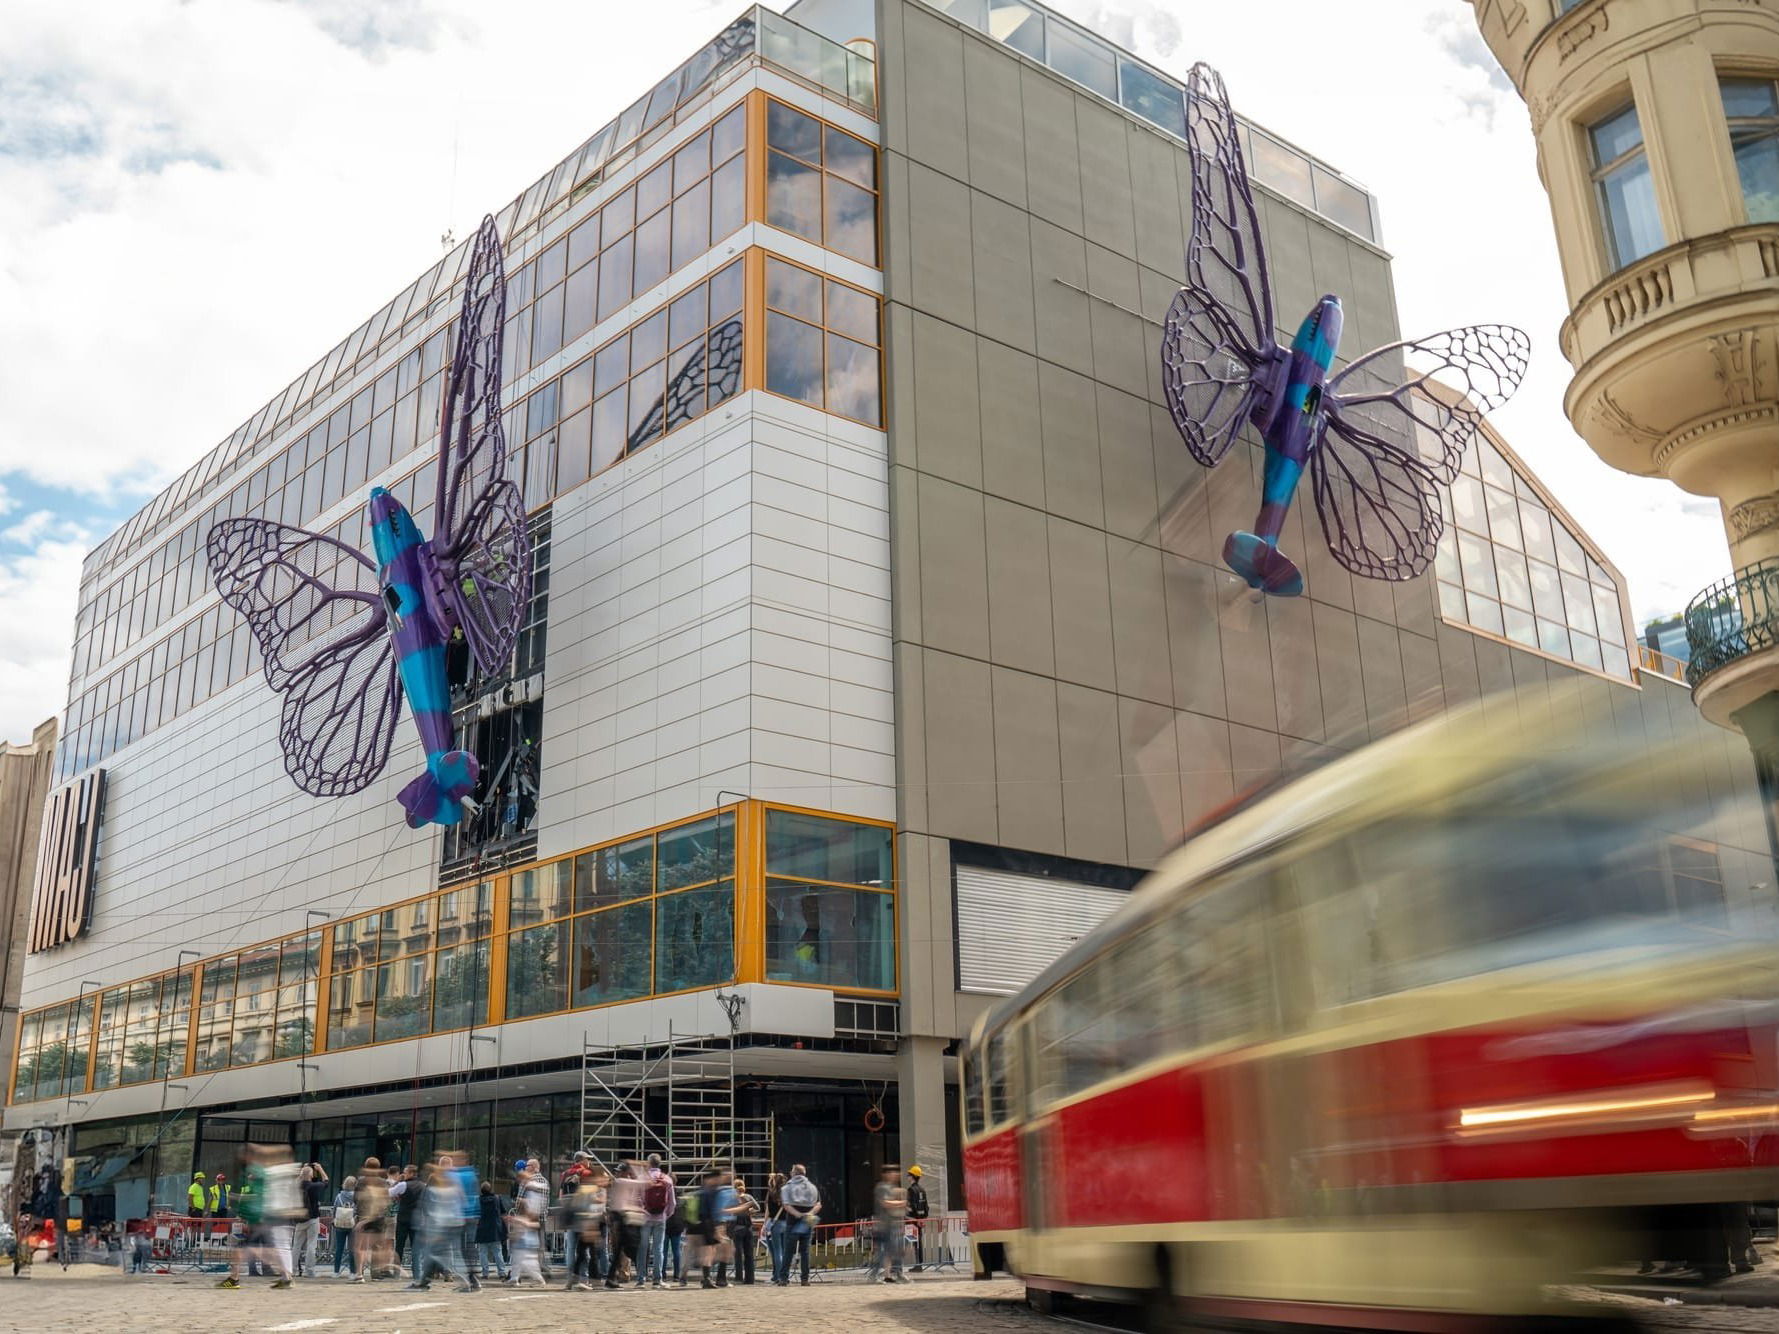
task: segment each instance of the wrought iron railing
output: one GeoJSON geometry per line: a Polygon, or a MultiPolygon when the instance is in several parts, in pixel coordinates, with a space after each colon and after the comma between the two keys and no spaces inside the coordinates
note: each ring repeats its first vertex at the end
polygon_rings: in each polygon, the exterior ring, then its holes
{"type": "Polygon", "coordinates": [[[1690,653],[1686,679],[1694,687],[1712,673],[1748,655],[1779,646],[1779,559],[1766,559],[1746,567],[1695,596],[1686,608],[1684,619],[1690,653]]]}

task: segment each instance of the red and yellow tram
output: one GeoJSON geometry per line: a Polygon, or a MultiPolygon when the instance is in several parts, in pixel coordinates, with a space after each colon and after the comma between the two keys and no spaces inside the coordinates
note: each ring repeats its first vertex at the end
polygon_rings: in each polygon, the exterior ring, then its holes
{"type": "Polygon", "coordinates": [[[1187,1320],[1400,1329],[1453,1328],[1549,1312],[1549,1290],[1592,1264],[1649,1257],[1693,1263],[1707,1280],[1733,1265],[1746,1202],[1773,1200],[1779,1069],[1773,943],[1778,918],[1761,812],[1733,804],[1708,755],[1584,743],[1575,724],[1582,711],[1558,698],[1535,746],[1502,735],[1502,711],[1482,706],[1404,732],[1259,799],[1172,853],[1110,920],[978,1023],[965,1050],[966,1184],[977,1272],[1012,1271],[1034,1291],[1143,1300],[1161,1325],[1187,1320]]]}

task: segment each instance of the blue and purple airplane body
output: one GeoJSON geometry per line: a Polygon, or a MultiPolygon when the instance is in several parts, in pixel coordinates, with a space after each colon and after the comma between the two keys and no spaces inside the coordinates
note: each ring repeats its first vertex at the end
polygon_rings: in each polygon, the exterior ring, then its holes
{"type": "Polygon", "coordinates": [[[425,539],[407,508],[384,486],[371,490],[367,517],[376,561],[334,537],[251,516],[220,520],[206,539],[209,561],[220,593],[247,620],[261,651],[268,683],[283,696],[279,739],[287,771],[302,790],[324,798],[357,792],[375,780],[387,764],[404,694],[425,751],[425,769],[397,794],[409,825],[454,825],[477,810],[478,761],[456,745],[446,654],[461,641],[484,677],[505,671],[531,591],[531,553],[523,497],[506,473],[506,448],[501,425],[501,350],[506,292],[498,231],[487,217],[468,251],[460,319],[443,410],[435,497],[436,535],[425,539]]]}
{"type": "Polygon", "coordinates": [[[1290,597],[1304,592],[1304,576],[1278,545],[1297,486],[1306,473],[1332,557],[1353,574],[1396,581],[1414,578],[1431,565],[1443,527],[1440,491],[1454,480],[1484,414],[1513,394],[1526,370],[1529,342],[1520,330],[1498,325],[1467,326],[1417,340],[1386,344],[1333,371],[1344,321],[1339,298],[1325,294],[1305,316],[1289,349],[1278,346],[1262,233],[1246,167],[1241,130],[1217,71],[1201,63],[1192,69],[1187,92],[1187,143],[1193,177],[1185,282],[1166,313],[1161,356],[1165,397],[1188,452],[1206,468],[1218,465],[1247,424],[1259,430],[1264,447],[1262,502],[1253,532],[1233,532],[1223,545],[1223,561],[1255,591],[1290,597]],[[1451,379],[1446,392],[1430,392],[1428,382],[1443,372],[1451,379]],[[1434,364],[1426,372],[1409,368],[1411,356],[1434,364]]]}

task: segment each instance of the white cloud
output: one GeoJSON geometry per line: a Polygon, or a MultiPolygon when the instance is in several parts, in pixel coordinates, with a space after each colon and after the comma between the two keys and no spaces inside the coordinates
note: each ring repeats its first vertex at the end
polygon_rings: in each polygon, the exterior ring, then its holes
{"type": "Polygon", "coordinates": [[[19,521],[0,531],[0,541],[22,546],[33,546],[55,530],[65,530],[67,526],[50,510],[35,510],[19,521]]]}
{"type": "Polygon", "coordinates": [[[1057,7],[1084,21],[1111,9],[1128,16],[1140,52],[1182,77],[1192,61],[1207,60],[1223,72],[1234,107],[1371,188],[1378,196],[1405,336],[1473,322],[1517,323],[1533,337],[1533,368],[1520,392],[1494,423],[1626,576],[1637,619],[1676,609],[1730,568],[1716,502],[1688,495],[1665,481],[1629,477],[1601,463],[1570,427],[1561,404],[1571,373],[1556,334],[1568,311],[1546,196],[1539,182],[1527,110],[1477,34],[1473,10],[1464,0],[1432,0],[1413,8],[1386,0],[1332,6],[1320,0],[1272,0],[1263,13],[1235,6],[1194,6],[1183,44],[1171,58],[1146,38],[1142,19],[1155,8],[1153,0],[1053,0],[1057,7]],[[1292,35],[1289,43],[1258,40],[1259,25],[1292,35]]]}
{"type": "Polygon", "coordinates": [[[0,740],[26,741],[35,725],[61,709],[68,687],[70,630],[75,612],[81,561],[89,543],[85,535],[71,539],[48,541],[19,556],[0,555],[0,608],[4,608],[4,632],[0,634],[0,740]]]}
{"type": "MultiPolygon", "coordinates": [[[[45,483],[117,504],[174,477],[436,258],[440,233],[465,235],[740,11],[740,1],[652,0],[646,7],[517,0],[494,8],[471,0],[19,0],[0,26],[0,395],[0,474],[34,511],[45,483]]],[[[1524,109],[1471,39],[1474,19],[1463,0],[1431,0],[1409,17],[1395,0],[1277,0],[1265,10],[1193,5],[1189,24],[1165,0],[1059,0],[1060,5],[1179,72],[1201,57],[1223,69],[1237,107],[1378,190],[1406,331],[1503,318],[1524,325],[1536,339],[1533,376],[1498,424],[1629,577],[1639,613],[1675,607],[1728,567],[1713,507],[1604,468],[1574,435],[1560,412],[1568,374],[1554,336],[1567,309],[1524,109]],[[1292,33],[1290,42],[1263,41],[1262,29],[1292,33]]],[[[73,544],[50,529],[28,555],[0,558],[0,652],[5,730],[14,736],[62,703],[73,602],[73,544]]]]}

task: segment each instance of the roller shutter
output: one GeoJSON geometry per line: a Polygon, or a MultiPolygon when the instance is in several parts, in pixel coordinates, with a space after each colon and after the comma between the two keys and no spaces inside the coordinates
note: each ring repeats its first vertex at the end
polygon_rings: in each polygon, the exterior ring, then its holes
{"type": "Polygon", "coordinates": [[[959,987],[963,991],[1002,995],[1018,991],[1073,944],[1111,914],[1126,898],[1128,892],[1051,877],[1040,877],[959,864],[953,868],[959,987]]]}

